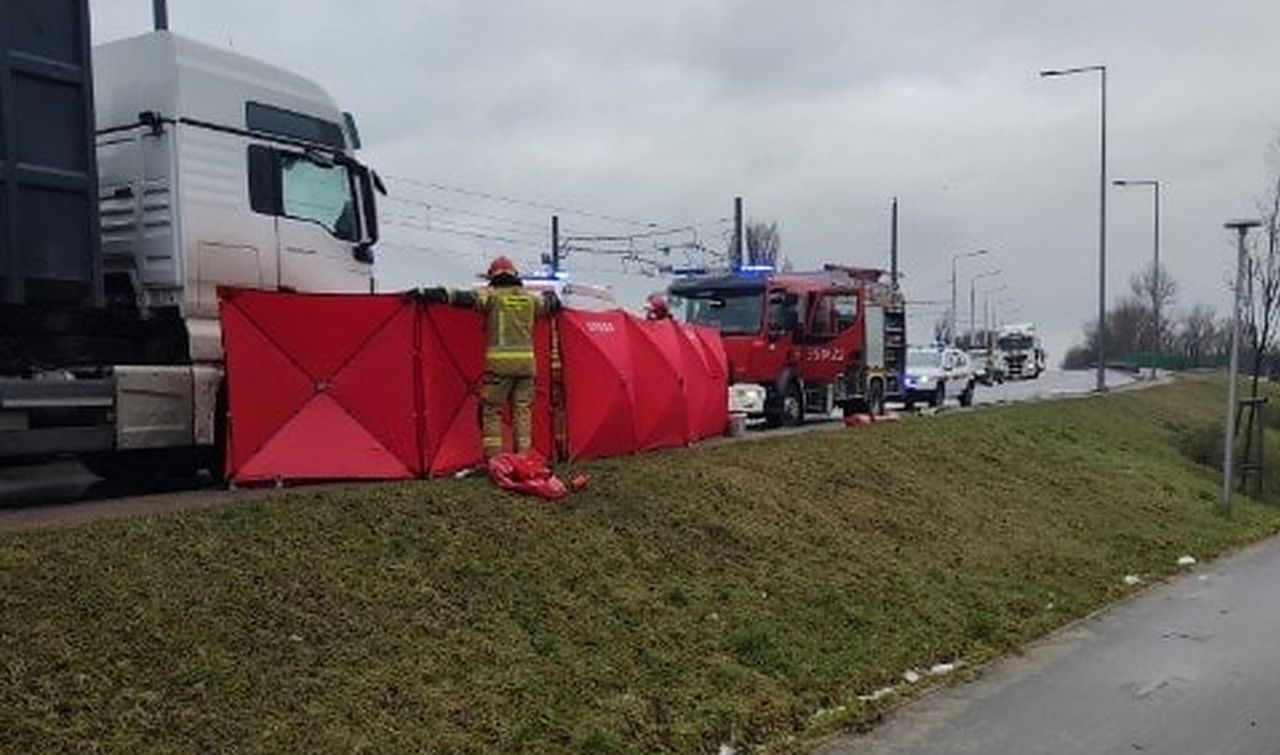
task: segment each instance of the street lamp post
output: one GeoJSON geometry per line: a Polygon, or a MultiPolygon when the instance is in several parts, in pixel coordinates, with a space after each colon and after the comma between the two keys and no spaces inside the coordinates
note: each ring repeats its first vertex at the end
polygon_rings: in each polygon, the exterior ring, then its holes
{"type": "Polygon", "coordinates": [[[970,340],[969,347],[973,348],[973,343],[976,333],[976,308],[975,304],[976,298],[975,291],[976,293],[975,285],[978,280],[999,275],[1003,272],[999,269],[995,269],[984,272],[972,277],[970,283],[970,340]]]}
{"type": "Polygon", "coordinates": [[[1100,129],[1100,168],[1099,185],[1100,189],[1099,230],[1099,283],[1096,388],[1099,392],[1106,390],[1105,373],[1106,304],[1106,206],[1107,172],[1107,117],[1107,69],[1105,64],[1064,69],[1040,71],[1040,77],[1056,77],[1095,72],[1100,73],[1101,90],[1100,129]]]}
{"type": "MultiPolygon", "coordinates": [[[[1161,236],[1160,227],[1160,181],[1151,179],[1127,180],[1115,180],[1113,184],[1120,187],[1131,186],[1149,186],[1153,188],[1153,262],[1152,285],[1153,343],[1157,354],[1161,351],[1161,347],[1160,292],[1161,281],[1160,274],[1160,240],[1161,236]]],[[[1156,366],[1153,359],[1151,370],[1152,379],[1156,378],[1156,366]]]]}
{"type": "Polygon", "coordinates": [[[956,339],[958,306],[957,301],[957,262],[961,259],[988,255],[989,251],[985,249],[980,249],[975,251],[953,255],[951,262],[951,296],[949,345],[954,347],[956,339]]]}
{"type": "Polygon", "coordinates": [[[983,346],[990,350],[992,343],[991,334],[994,322],[992,315],[993,310],[991,306],[990,298],[991,294],[1003,292],[1009,288],[1008,284],[1003,284],[993,289],[984,290],[984,317],[983,321],[984,329],[984,333],[983,346]]]}
{"type": "Polygon", "coordinates": [[[1241,305],[1244,294],[1246,254],[1246,238],[1250,229],[1262,225],[1258,220],[1235,220],[1226,223],[1224,227],[1237,232],[1237,265],[1233,299],[1231,343],[1227,405],[1226,409],[1222,493],[1220,503],[1220,513],[1230,516],[1234,483],[1234,451],[1236,427],[1241,305]]]}

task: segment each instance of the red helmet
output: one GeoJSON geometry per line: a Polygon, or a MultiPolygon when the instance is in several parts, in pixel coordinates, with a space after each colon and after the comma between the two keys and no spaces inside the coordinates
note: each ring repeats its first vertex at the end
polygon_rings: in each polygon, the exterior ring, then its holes
{"type": "Polygon", "coordinates": [[[652,293],[647,297],[646,304],[649,316],[653,318],[664,318],[669,315],[667,299],[661,294],[657,293],[652,293]]]}
{"type": "Polygon", "coordinates": [[[516,276],[518,273],[514,264],[506,255],[499,255],[492,260],[487,271],[487,278],[492,279],[501,275],[507,275],[516,276]]]}

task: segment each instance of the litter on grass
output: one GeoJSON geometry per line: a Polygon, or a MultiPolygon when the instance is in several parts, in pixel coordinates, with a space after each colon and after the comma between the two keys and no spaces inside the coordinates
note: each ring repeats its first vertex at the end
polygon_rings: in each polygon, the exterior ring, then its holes
{"type": "Polygon", "coordinates": [[[887,686],[879,689],[871,693],[857,696],[857,699],[861,702],[874,702],[894,694],[896,690],[891,686],[887,686]]]}
{"type": "Polygon", "coordinates": [[[1142,578],[1137,575],[1129,574],[1124,577],[1123,580],[1124,584],[1128,586],[1134,586],[1142,584],[1142,578]]]}
{"type": "Polygon", "coordinates": [[[920,672],[915,669],[909,669],[903,673],[903,679],[910,684],[914,684],[920,680],[921,676],[920,672]]]}
{"type": "Polygon", "coordinates": [[[936,664],[930,668],[928,673],[933,676],[938,676],[948,674],[956,670],[961,665],[960,662],[949,662],[936,664]]]}
{"type": "Polygon", "coordinates": [[[825,708],[817,710],[810,718],[811,721],[815,721],[831,715],[842,713],[846,710],[846,706],[841,705],[830,708],[825,708]]]}
{"type": "Polygon", "coordinates": [[[1191,566],[1196,565],[1197,561],[1192,555],[1183,555],[1177,559],[1177,565],[1181,567],[1191,566]]]}

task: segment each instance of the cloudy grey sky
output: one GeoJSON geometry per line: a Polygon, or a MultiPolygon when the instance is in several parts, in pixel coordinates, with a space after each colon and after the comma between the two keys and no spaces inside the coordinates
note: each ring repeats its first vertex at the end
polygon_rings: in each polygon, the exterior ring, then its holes
{"type": "MultiPolygon", "coordinates": [[[[545,244],[548,210],[427,187],[431,183],[669,227],[695,224],[701,241],[719,246],[734,194],[745,196],[749,217],[779,222],[785,252],[801,267],[827,261],[887,265],[889,200],[901,197],[903,266],[910,298],[935,301],[947,298],[951,254],[985,246],[994,256],[961,264],[962,317],[967,317],[968,276],[997,267],[1008,290],[992,295],[1014,319],[1040,322],[1056,359],[1096,308],[1098,89],[1096,77],[1040,80],[1040,68],[1106,63],[1110,68],[1110,175],[1165,181],[1164,261],[1181,286],[1179,307],[1203,301],[1225,309],[1230,252],[1222,221],[1249,212],[1266,179],[1266,150],[1280,126],[1280,4],[1271,0],[1071,0],[1065,3],[1036,0],[650,0],[642,3],[607,0],[275,0],[169,0],[174,31],[295,70],[323,84],[361,123],[368,161],[391,179],[395,201],[386,202],[389,244],[382,252],[378,278],[385,289],[437,282],[463,283],[489,250],[503,249],[528,264],[545,244]]],[[[1109,287],[1118,293],[1150,253],[1150,194],[1141,188],[1111,191],[1109,287]]],[[[143,0],[93,0],[94,41],[117,39],[149,29],[150,4],[143,0]]],[[[568,262],[579,278],[610,283],[627,304],[664,284],[623,270],[621,262],[579,255],[568,262]]],[[[635,233],[641,226],[564,212],[566,235],[635,233]]],[[[914,341],[940,312],[921,306],[912,321],[914,341]]]]}

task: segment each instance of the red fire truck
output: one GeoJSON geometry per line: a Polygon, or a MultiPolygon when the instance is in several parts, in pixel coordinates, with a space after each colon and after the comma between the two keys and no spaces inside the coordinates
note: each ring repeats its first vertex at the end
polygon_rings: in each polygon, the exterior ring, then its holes
{"type": "Polygon", "coordinates": [[[695,275],[677,280],[668,289],[673,313],[685,321],[716,328],[721,332],[730,363],[731,410],[763,418],[771,425],[795,426],[809,416],[828,416],[837,406],[846,413],[882,414],[886,399],[900,398],[906,347],[904,298],[884,280],[886,271],[827,264],[821,271],[776,273],[770,269],[748,268],[734,272],[695,275]]]}

